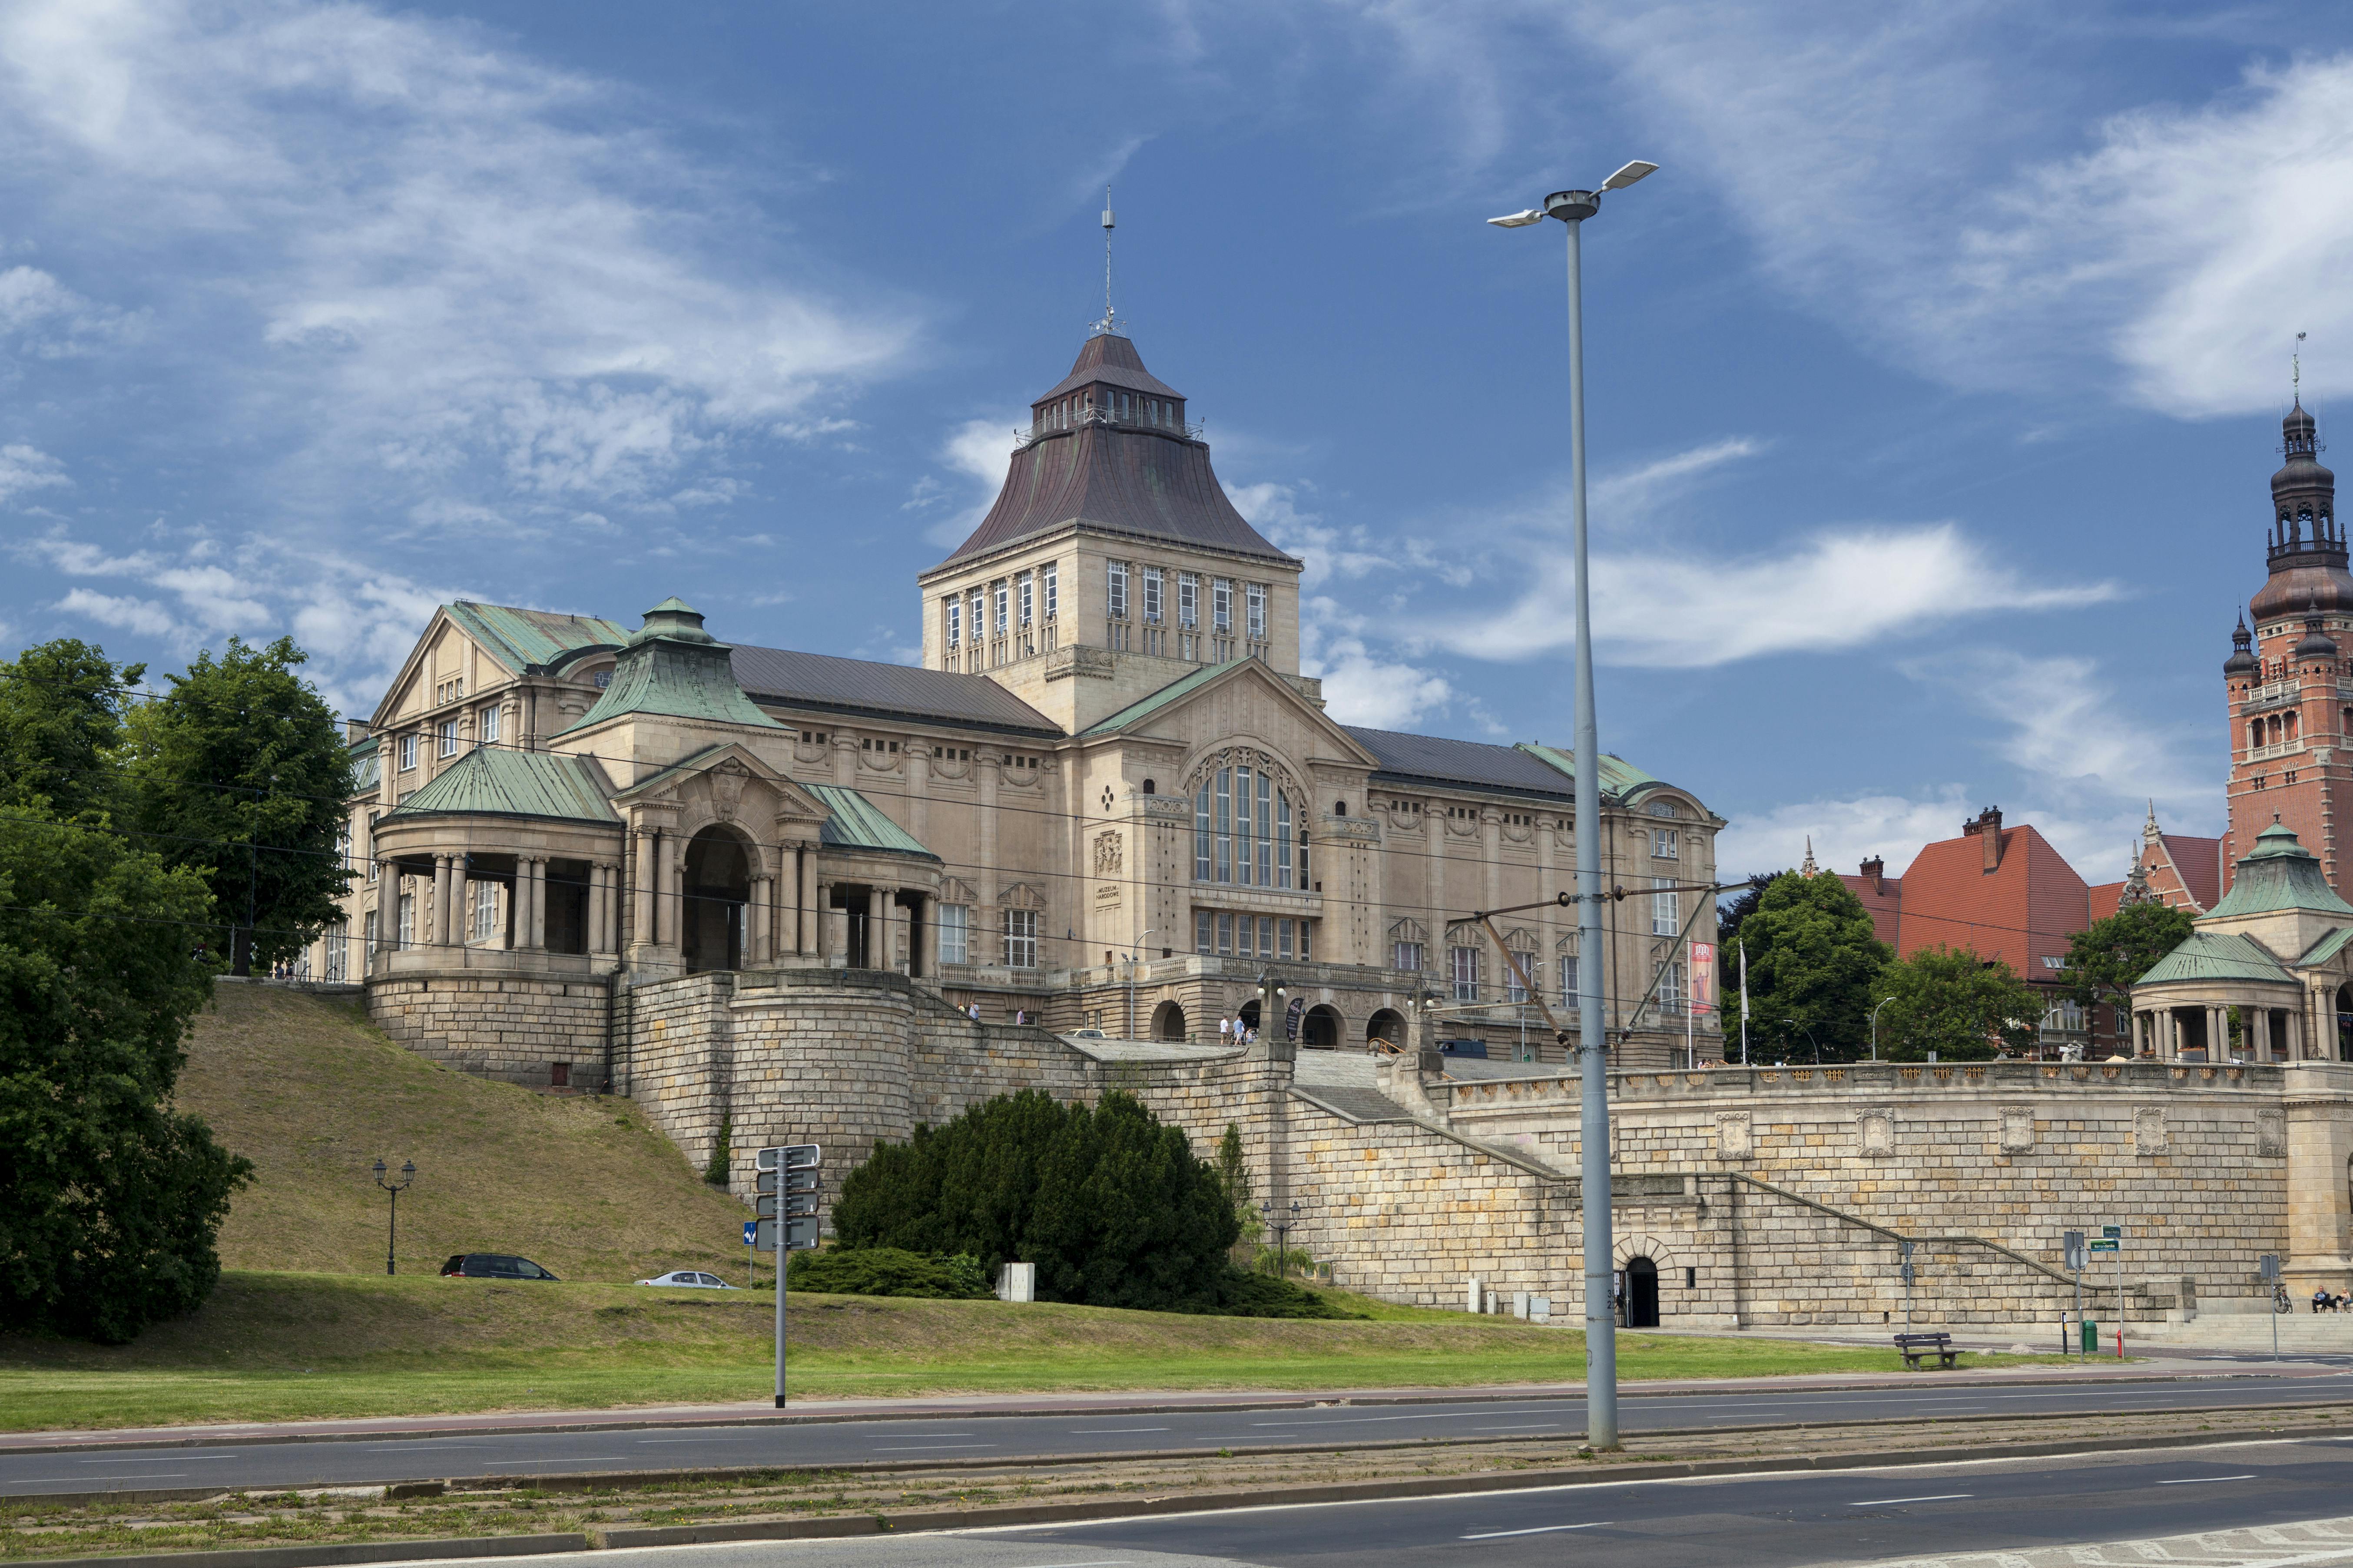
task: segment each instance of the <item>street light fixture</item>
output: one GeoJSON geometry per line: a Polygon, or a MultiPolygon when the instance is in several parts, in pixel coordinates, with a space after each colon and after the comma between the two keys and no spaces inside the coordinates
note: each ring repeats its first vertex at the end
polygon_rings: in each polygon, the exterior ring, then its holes
{"type": "Polygon", "coordinates": [[[1126,963],[1126,1022],[1124,1037],[1133,1040],[1135,1037],[1134,1026],[1135,1016],[1134,973],[1143,945],[1143,939],[1154,933],[1156,928],[1146,928],[1129,948],[1126,963]]]}
{"type": "MultiPolygon", "coordinates": [[[[1623,164],[1595,190],[1565,190],[1546,195],[1541,207],[1487,221],[1504,228],[1526,227],[1546,216],[1563,222],[1567,237],[1567,323],[1575,577],[1575,723],[1574,829],[1580,952],[1603,953],[1599,740],[1595,707],[1591,632],[1581,300],[1581,223],[1599,213],[1602,192],[1625,189],[1655,171],[1658,165],[1638,159],[1623,164]]],[[[1615,1265],[1610,1218],[1606,1029],[1599,963],[1580,965],[1578,995],[1581,1180],[1588,1442],[1598,1450],[1620,1448],[1612,1287],[1615,1265]]]]}
{"type": "Polygon", "coordinates": [[[397,1199],[401,1192],[413,1184],[417,1172],[413,1162],[405,1162],[401,1171],[402,1180],[395,1184],[385,1180],[387,1166],[379,1158],[372,1168],[377,1185],[391,1194],[390,1215],[387,1233],[386,1273],[389,1277],[396,1272],[394,1246],[396,1234],[397,1199]]]}
{"type": "Polygon", "coordinates": [[[1881,1008],[1897,998],[1890,996],[1881,1000],[1873,1008],[1871,1016],[1871,1059],[1875,1063],[1878,1059],[1876,1052],[1876,1021],[1881,1008]]]}
{"type": "Polygon", "coordinates": [[[1287,1276],[1287,1236],[1303,1212],[1303,1205],[1295,1200],[1288,1205],[1287,1217],[1278,1218],[1273,1202],[1270,1199],[1261,1203],[1261,1215],[1276,1236],[1277,1269],[1278,1277],[1287,1276]]]}

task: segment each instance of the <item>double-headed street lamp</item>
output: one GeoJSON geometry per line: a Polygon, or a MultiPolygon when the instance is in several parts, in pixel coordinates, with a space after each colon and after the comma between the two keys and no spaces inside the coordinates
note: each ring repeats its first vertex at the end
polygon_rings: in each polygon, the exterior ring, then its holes
{"type": "MultiPolygon", "coordinates": [[[[1533,226],[1548,216],[1563,222],[1566,231],[1575,593],[1575,730],[1574,826],[1580,952],[1603,953],[1599,763],[1591,638],[1581,300],[1581,223],[1598,213],[1603,193],[1626,188],[1656,171],[1657,164],[1639,160],[1627,163],[1594,190],[1565,190],[1547,195],[1541,208],[1488,220],[1504,228],[1533,226]]],[[[1611,1228],[1602,964],[1580,965],[1578,1003],[1581,1182],[1588,1442],[1599,1450],[1619,1448],[1611,1228]]]]}
{"type": "Polygon", "coordinates": [[[405,1162],[401,1171],[402,1179],[398,1183],[386,1182],[387,1165],[379,1158],[372,1169],[377,1185],[391,1194],[387,1237],[386,1274],[395,1275],[395,1242],[396,1236],[397,1198],[414,1181],[417,1172],[413,1162],[405,1162]]]}

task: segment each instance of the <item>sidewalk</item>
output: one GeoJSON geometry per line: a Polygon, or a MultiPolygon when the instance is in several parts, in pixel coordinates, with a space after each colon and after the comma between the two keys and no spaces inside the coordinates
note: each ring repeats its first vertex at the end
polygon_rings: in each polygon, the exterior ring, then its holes
{"type": "MultiPolygon", "coordinates": [[[[1301,1405],[1488,1403],[1582,1396],[1582,1382],[1440,1387],[1387,1387],[1312,1390],[1019,1394],[937,1397],[795,1400],[786,1412],[767,1401],[605,1409],[414,1415],[294,1422],[0,1433],[0,1453],[46,1452],[96,1447],[234,1445],[455,1436],[478,1433],[588,1431],[980,1415],[1147,1414],[1159,1411],[1293,1408],[1301,1405]]],[[[2353,1378],[2353,1373],[2337,1366],[2291,1361],[2257,1364],[2150,1356],[2132,1362],[1946,1373],[1816,1373],[1757,1378],[1620,1382],[1621,1397],[1657,1398],[1733,1393],[1916,1388],[1930,1376],[1941,1385],[1989,1386],[2210,1380],[2353,1378]]]]}

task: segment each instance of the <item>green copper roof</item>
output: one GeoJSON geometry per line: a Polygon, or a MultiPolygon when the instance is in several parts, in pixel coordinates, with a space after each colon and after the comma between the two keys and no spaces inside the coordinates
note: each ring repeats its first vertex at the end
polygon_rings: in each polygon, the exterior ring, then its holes
{"type": "Polygon", "coordinates": [[[829,814],[820,829],[820,843],[828,847],[902,854],[935,860],[939,858],[856,789],[835,785],[804,784],[804,788],[828,808],[829,814]]]}
{"type": "Polygon", "coordinates": [[[2316,858],[2302,847],[2295,833],[2276,821],[2259,835],[2253,850],[2236,863],[2236,872],[2229,893],[2203,918],[2209,920],[2292,910],[2341,914],[2353,921],[2353,904],[2347,903],[2327,882],[2316,858]]]}
{"type": "Polygon", "coordinates": [[[617,825],[619,821],[606,797],[603,784],[586,758],[487,746],[474,748],[387,814],[386,823],[428,815],[491,815],[617,825]]]}
{"type": "Polygon", "coordinates": [[[2337,956],[2353,938],[2353,928],[2339,927],[2332,929],[2316,941],[2296,962],[2297,967],[2311,967],[2326,963],[2337,956]]]}
{"type": "Polygon", "coordinates": [[[381,757],[377,738],[373,735],[348,748],[354,794],[373,794],[379,787],[381,777],[381,757]]]}
{"type": "Polygon", "coordinates": [[[1202,687],[1229,667],[1228,663],[1204,666],[1092,726],[1081,733],[1089,736],[1113,733],[1140,721],[1202,687]]]}
{"type": "MultiPolygon", "coordinates": [[[[1659,784],[1661,781],[1613,754],[1601,753],[1599,784],[1604,793],[1624,798],[1646,786],[1659,784]]],[[[1533,742],[1520,742],[1514,748],[1537,758],[1573,780],[1575,776],[1575,763],[1573,754],[1550,746],[1533,742]]]]}
{"type": "Polygon", "coordinates": [[[604,618],[459,601],[444,606],[446,614],[518,674],[527,666],[554,664],[566,653],[582,647],[621,645],[630,636],[627,629],[604,618]]]}
{"type": "Polygon", "coordinates": [[[2265,948],[2245,934],[2196,931],[2143,975],[2137,985],[2181,981],[2263,981],[2295,985],[2295,978],[2265,948]]]}
{"type": "Polygon", "coordinates": [[[584,729],[626,714],[642,713],[771,729],[786,728],[754,705],[737,682],[731,667],[731,649],[702,628],[702,616],[673,597],[646,612],[642,627],[628,637],[608,686],[592,709],[564,733],[584,729]]]}

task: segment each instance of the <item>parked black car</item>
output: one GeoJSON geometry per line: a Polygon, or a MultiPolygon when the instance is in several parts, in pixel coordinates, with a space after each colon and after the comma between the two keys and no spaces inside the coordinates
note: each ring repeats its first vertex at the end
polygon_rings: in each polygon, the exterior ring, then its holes
{"type": "Polygon", "coordinates": [[[557,1277],[528,1259],[510,1255],[471,1253],[452,1256],[441,1268],[441,1277],[481,1278],[509,1279],[556,1280],[557,1277]]]}

